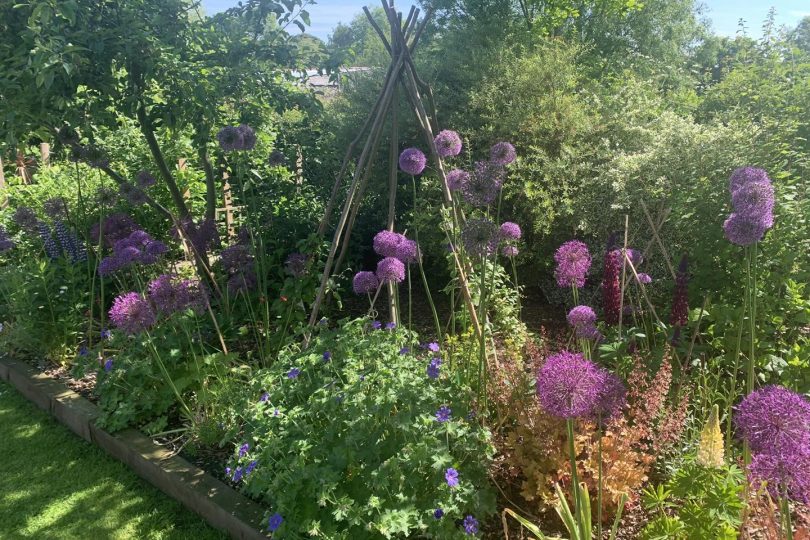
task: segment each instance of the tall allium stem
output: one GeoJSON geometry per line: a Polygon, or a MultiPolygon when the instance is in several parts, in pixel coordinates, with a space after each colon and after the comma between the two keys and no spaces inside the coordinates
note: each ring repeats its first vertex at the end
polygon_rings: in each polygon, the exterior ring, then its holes
{"type": "MultiPolygon", "coordinates": [[[[726,432],[726,447],[731,449],[732,437],[732,425],[731,421],[732,415],[732,405],[736,402],[737,386],[737,380],[739,373],[742,337],[746,313],[748,309],[748,294],[743,296],[743,304],[739,319],[737,326],[737,334],[735,342],[734,359],[734,368],[732,373],[731,384],[729,388],[729,394],[727,398],[727,414],[726,416],[728,420],[726,432]]],[[[744,449],[747,449],[747,442],[744,441],[744,449]]]]}
{"type": "Polygon", "coordinates": [[[780,512],[781,516],[780,523],[786,540],[793,540],[792,520],[791,519],[789,501],[787,494],[787,487],[783,485],[782,494],[780,497],[780,512]]]}
{"type": "MultiPolygon", "coordinates": [[[[436,329],[436,337],[440,344],[443,345],[443,335],[437,312],[424,270],[423,263],[421,255],[421,251],[417,251],[417,263],[429,305],[431,309],[436,329]]],[[[414,213],[417,206],[417,191],[415,177],[412,176],[413,197],[414,213]]],[[[420,245],[418,229],[414,214],[414,235],[417,246],[420,245]]],[[[410,272],[408,276],[409,282],[409,292],[410,290],[410,272]]],[[[410,318],[410,307],[409,309],[409,320],[410,318]]]]}
{"type": "Polygon", "coordinates": [[[517,303],[518,311],[518,319],[522,319],[522,303],[521,296],[515,262],[514,261],[515,257],[510,257],[511,267],[512,265],[513,278],[516,294],[517,303]]]}
{"type": "Polygon", "coordinates": [[[411,269],[410,264],[406,266],[408,289],[408,329],[410,333],[412,330],[412,290],[411,273],[411,269]]]}
{"type": "Polygon", "coordinates": [[[578,290],[577,285],[572,283],[571,287],[572,291],[573,300],[574,306],[579,305],[579,301],[578,290]]]}
{"type": "Polygon", "coordinates": [[[481,332],[479,338],[479,354],[478,377],[479,401],[486,393],[486,378],[485,374],[486,370],[486,300],[486,257],[481,256],[481,278],[479,296],[479,314],[478,319],[481,325],[481,332]]]}
{"type": "Polygon", "coordinates": [[[574,514],[576,523],[580,526],[580,530],[582,530],[581,523],[581,511],[582,503],[580,499],[580,494],[576,461],[576,454],[574,432],[574,418],[567,418],[566,421],[568,444],[569,456],[571,471],[571,481],[572,499],[575,505],[574,514]]]}
{"type": "Polygon", "coordinates": [[[597,538],[601,540],[603,538],[602,529],[602,521],[603,517],[602,512],[603,488],[603,472],[602,449],[602,419],[600,414],[597,420],[597,425],[600,426],[597,430],[598,443],[597,446],[598,472],[597,510],[597,527],[598,533],[597,538]]]}
{"type": "Polygon", "coordinates": [[[751,393],[754,389],[755,373],[755,348],[757,288],[756,274],[757,270],[757,243],[755,243],[747,250],[748,261],[747,265],[748,279],[748,288],[750,311],[749,323],[750,339],[750,349],[748,370],[746,382],[746,395],[751,393]]]}

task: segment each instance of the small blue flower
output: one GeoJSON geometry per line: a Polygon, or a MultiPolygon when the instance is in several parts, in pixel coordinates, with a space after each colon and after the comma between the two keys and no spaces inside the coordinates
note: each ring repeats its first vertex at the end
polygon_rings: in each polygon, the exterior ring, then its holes
{"type": "Polygon", "coordinates": [[[436,342],[432,342],[427,345],[427,349],[432,352],[438,352],[440,349],[439,344],[436,342]]]}
{"type": "Polygon", "coordinates": [[[101,339],[109,339],[111,338],[111,334],[110,330],[106,329],[101,329],[100,334],[101,339]]]}
{"type": "Polygon", "coordinates": [[[396,323],[392,322],[388,322],[387,324],[386,322],[385,328],[389,330],[392,330],[396,328],[396,323]]]}
{"type": "Polygon", "coordinates": [[[283,517],[278,513],[276,513],[269,517],[268,524],[268,531],[272,532],[276,531],[281,525],[283,521],[283,517]]]}
{"type": "Polygon", "coordinates": [[[330,361],[332,357],[332,353],[329,351],[325,351],[323,354],[323,361],[326,362],[330,361]]]}
{"type": "Polygon", "coordinates": [[[471,535],[476,535],[479,531],[479,524],[477,520],[471,515],[467,515],[464,520],[463,524],[466,534],[471,535]]]}
{"type": "Polygon", "coordinates": [[[225,467],[225,473],[227,477],[230,477],[231,475],[231,471],[232,471],[231,467],[225,467]]]}
{"type": "Polygon", "coordinates": [[[232,479],[234,483],[238,483],[242,478],[244,473],[242,467],[238,466],[234,472],[232,479]]]}
{"type": "Polygon", "coordinates": [[[402,347],[399,352],[400,355],[406,355],[410,353],[410,348],[408,347],[402,347]]]}
{"type": "Polygon", "coordinates": [[[444,405],[438,409],[435,415],[437,421],[441,423],[449,421],[451,418],[451,410],[448,406],[444,405]]]}
{"type": "Polygon", "coordinates": [[[372,328],[376,330],[380,329],[382,327],[382,323],[380,321],[376,321],[376,320],[371,323],[372,328]]]}
{"type": "Polygon", "coordinates": [[[264,392],[261,396],[259,401],[261,402],[265,402],[269,401],[269,394],[268,392],[264,392]]]}
{"type": "Polygon", "coordinates": [[[248,453],[250,449],[250,445],[246,442],[240,446],[239,451],[238,453],[239,457],[243,457],[248,453]]]}
{"type": "Polygon", "coordinates": [[[296,379],[299,375],[301,371],[301,369],[296,367],[289,370],[287,374],[287,378],[292,379],[296,379]]]}
{"type": "Polygon", "coordinates": [[[440,374],[440,369],[442,361],[440,358],[433,358],[427,367],[427,374],[429,378],[433,379],[437,379],[440,374]]]}
{"type": "Polygon", "coordinates": [[[83,357],[85,357],[89,355],[89,351],[87,347],[83,345],[79,348],[78,352],[78,356],[83,357]]]}
{"type": "Polygon", "coordinates": [[[276,417],[280,416],[280,412],[278,408],[275,408],[273,414],[274,417],[276,417]]]}
{"type": "Polygon", "coordinates": [[[445,477],[448,487],[454,488],[459,485],[458,472],[455,468],[448,468],[445,473],[445,477]]]}
{"type": "Polygon", "coordinates": [[[444,516],[444,512],[441,508],[437,508],[434,512],[433,515],[436,520],[440,519],[444,516]]]}
{"type": "Polygon", "coordinates": [[[258,461],[256,460],[252,460],[248,465],[245,470],[245,474],[246,476],[253,472],[257,466],[258,465],[258,461]]]}
{"type": "Polygon", "coordinates": [[[113,359],[111,358],[106,360],[103,367],[105,372],[110,372],[113,368],[113,359]]]}

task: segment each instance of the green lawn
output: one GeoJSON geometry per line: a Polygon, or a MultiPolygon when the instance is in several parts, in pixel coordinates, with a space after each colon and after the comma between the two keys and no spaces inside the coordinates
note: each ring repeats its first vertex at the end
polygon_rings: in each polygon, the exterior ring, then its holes
{"type": "Polygon", "coordinates": [[[201,540],[225,538],[222,534],[209,527],[197,516],[143,481],[123,465],[79,438],[28,402],[9,385],[0,382],[0,539],[89,539],[94,540],[119,539],[188,539],[201,540]]]}

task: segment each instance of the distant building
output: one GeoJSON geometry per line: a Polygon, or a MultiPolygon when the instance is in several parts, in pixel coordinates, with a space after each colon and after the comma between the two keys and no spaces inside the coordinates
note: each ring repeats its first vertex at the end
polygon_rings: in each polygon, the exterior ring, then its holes
{"type": "Polygon", "coordinates": [[[356,77],[360,74],[372,72],[374,68],[366,67],[341,67],[339,71],[339,77],[335,73],[329,74],[320,74],[318,70],[314,69],[308,69],[303,72],[293,72],[293,75],[301,78],[302,83],[311,88],[317,93],[323,95],[324,98],[332,97],[340,92],[343,84],[348,80],[356,77]]]}

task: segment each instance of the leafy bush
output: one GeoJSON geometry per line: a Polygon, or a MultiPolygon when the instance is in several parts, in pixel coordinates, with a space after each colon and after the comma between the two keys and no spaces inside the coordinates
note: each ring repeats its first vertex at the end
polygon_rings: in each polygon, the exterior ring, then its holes
{"type": "Polygon", "coordinates": [[[366,319],[348,322],[337,329],[320,331],[310,348],[300,353],[283,354],[271,368],[257,372],[252,381],[253,403],[245,412],[244,439],[250,450],[239,454],[230,470],[245,469],[253,459],[259,464],[244,479],[244,491],[269,505],[271,513],[279,513],[285,519],[280,531],[289,536],[306,533],[331,539],[406,538],[416,534],[445,539],[465,536],[456,522],[471,514],[480,520],[494,512],[494,495],[487,483],[487,466],[493,452],[488,431],[480,426],[466,403],[467,389],[458,385],[452,376],[430,379],[425,372],[430,356],[417,350],[407,353],[401,348],[414,345],[404,330],[373,330],[366,319]],[[454,467],[459,473],[459,487],[451,488],[445,480],[445,471],[454,467]],[[435,414],[444,405],[453,411],[449,420],[440,423],[435,414]],[[438,520],[433,514],[438,508],[445,514],[438,520]]]}

